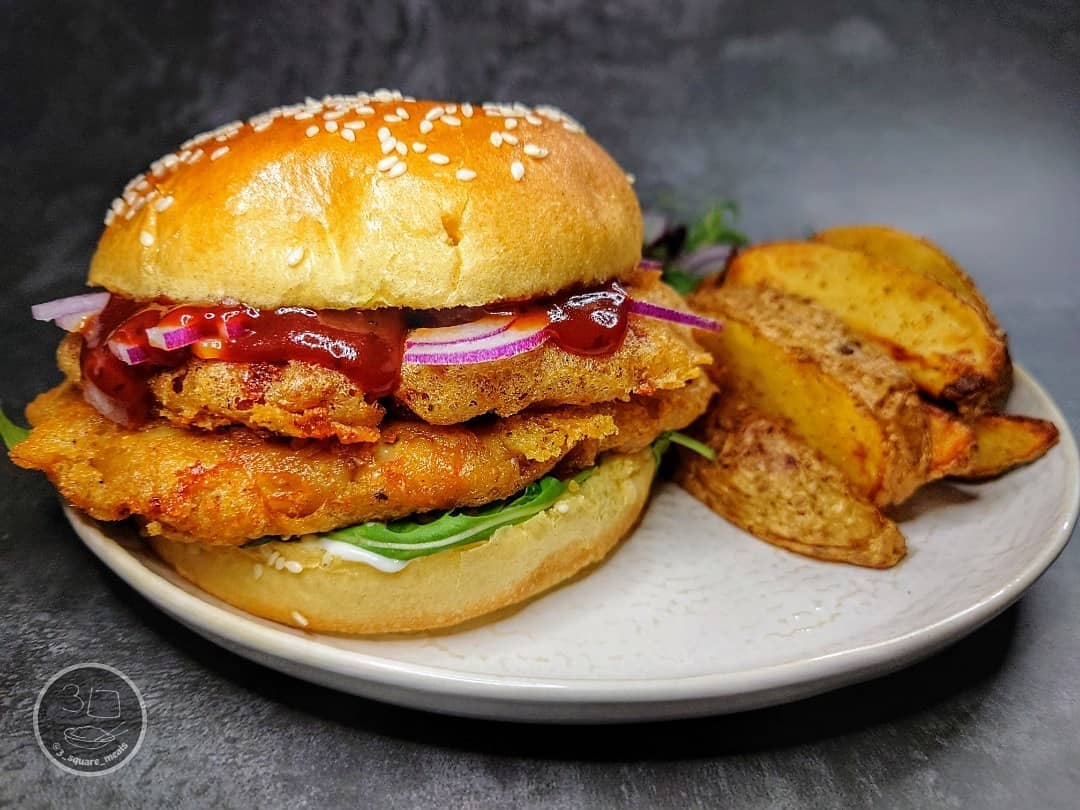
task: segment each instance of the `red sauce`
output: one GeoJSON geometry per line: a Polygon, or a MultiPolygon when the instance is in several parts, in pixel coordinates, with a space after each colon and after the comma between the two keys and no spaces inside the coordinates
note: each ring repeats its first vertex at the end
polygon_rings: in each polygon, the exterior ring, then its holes
{"type": "Polygon", "coordinates": [[[621,346],[627,332],[630,297],[616,281],[604,288],[561,297],[550,302],[547,307],[550,324],[548,329],[552,339],[560,348],[575,354],[588,356],[609,355],[621,346]]]}
{"type": "Polygon", "coordinates": [[[404,317],[400,310],[344,311],[319,311],[297,307],[285,307],[267,311],[247,310],[246,314],[236,315],[236,308],[214,308],[206,311],[223,319],[231,316],[240,320],[243,331],[232,340],[218,335],[193,344],[192,353],[201,358],[250,363],[294,360],[312,363],[340,372],[351,379],[371,399],[389,396],[398,386],[404,341],[404,317]]]}
{"type": "MultiPolygon", "coordinates": [[[[337,311],[290,307],[266,311],[244,306],[169,306],[161,303],[143,304],[113,295],[100,314],[86,326],[81,361],[83,378],[105,395],[112,417],[134,425],[147,419],[152,404],[147,379],[158,370],[183,364],[191,357],[246,363],[281,363],[293,360],[315,364],[340,372],[353,381],[369,400],[389,396],[399,384],[408,312],[401,310],[337,311]],[[184,347],[168,350],[151,346],[145,331],[154,326],[168,331],[189,330],[186,337],[198,339],[184,347]],[[124,362],[109,348],[109,340],[146,353],[148,359],[133,366],[124,362]]],[[[584,356],[608,355],[619,349],[627,332],[630,297],[617,282],[600,289],[562,295],[534,305],[516,304],[499,311],[547,313],[551,340],[565,351],[584,356]]],[[[445,323],[445,312],[411,313],[410,323],[445,323]]],[[[454,322],[483,314],[485,310],[455,311],[454,322]]]]}

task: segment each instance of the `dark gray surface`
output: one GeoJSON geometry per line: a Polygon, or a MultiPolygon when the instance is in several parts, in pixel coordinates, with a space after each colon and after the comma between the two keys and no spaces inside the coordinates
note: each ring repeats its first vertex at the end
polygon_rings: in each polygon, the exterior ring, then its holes
{"type": "MultiPolygon", "coordinates": [[[[247,12],[190,2],[122,8],[97,0],[77,4],[9,3],[1,40],[4,99],[2,277],[10,294],[0,301],[5,405],[16,409],[54,380],[55,330],[28,320],[30,303],[79,290],[107,202],[127,178],[192,132],[307,94],[398,86],[416,95],[552,101],[579,117],[637,178],[643,200],[672,199],[691,211],[722,195],[741,200],[753,238],[803,234],[811,226],[871,218],[907,227],[938,239],[970,269],[1011,334],[1015,356],[1043,382],[1075,426],[1080,416],[1077,260],[1080,250],[1080,14],[1075,3],[818,2],[609,3],[563,0],[516,5],[490,3],[253,3],[247,12]]],[[[0,464],[0,599],[4,612],[0,676],[0,803],[12,806],[258,806],[634,807],[1075,807],[1080,790],[1080,551],[1071,547],[1018,606],[954,648],[900,674],[787,707],[698,721],[620,728],[536,728],[451,719],[388,707],[309,686],[225,654],[164,617],[103,569],[73,537],[43,479],[0,464]],[[54,771],[35,746],[30,719],[35,695],[52,672],[85,659],[117,665],[143,689],[151,711],[145,747],[127,767],[98,780],[54,771]]]]}

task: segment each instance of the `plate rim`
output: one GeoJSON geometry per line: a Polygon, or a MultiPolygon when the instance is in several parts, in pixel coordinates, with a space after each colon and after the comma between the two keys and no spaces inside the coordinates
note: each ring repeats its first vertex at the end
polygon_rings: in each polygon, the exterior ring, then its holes
{"type": "Polygon", "coordinates": [[[980,627],[1016,602],[1058,558],[1068,543],[1080,509],[1080,459],[1075,438],[1061,410],[1040,383],[1019,364],[1014,364],[1014,375],[1028,387],[1060,432],[1059,451],[1065,455],[1066,476],[1065,521],[1057,526],[1041,550],[994,593],[931,624],[889,638],[799,660],[728,672],[665,678],[561,678],[485,674],[402,661],[369,653],[347,650],[321,641],[319,634],[267,623],[226,609],[181,588],[143,563],[136,554],[114,539],[95,521],[64,502],[62,510],[78,536],[97,558],[138,593],[181,623],[262,655],[385,687],[494,702],[621,704],[698,701],[792,689],[809,696],[815,690],[804,688],[813,684],[852,683],[864,677],[890,671],[931,654],[980,627]]]}

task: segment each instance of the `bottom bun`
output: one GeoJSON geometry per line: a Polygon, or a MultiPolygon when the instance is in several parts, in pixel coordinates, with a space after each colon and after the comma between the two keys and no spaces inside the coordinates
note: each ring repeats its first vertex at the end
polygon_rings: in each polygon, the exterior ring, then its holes
{"type": "Polygon", "coordinates": [[[488,541],[419,558],[397,573],[384,573],[364,563],[334,558],[313,542],[274,542],[248,548],[181,543],[157,537],[148,539],[157,554],[193,584],[228,603],[256,615],[309,630],[355,634],[420,631],[450,626],[513,605],[555,586],[607,555],[633,528],[646,503],[656,467],[652,453],[646,449],[633,455],[606,455],[591,476],[543,512],[518,525],[500,528],[488,541]]]}

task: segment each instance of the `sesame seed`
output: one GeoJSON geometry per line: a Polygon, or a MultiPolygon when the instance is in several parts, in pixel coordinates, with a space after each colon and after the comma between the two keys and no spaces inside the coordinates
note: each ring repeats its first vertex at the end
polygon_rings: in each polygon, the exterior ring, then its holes
{"type": "Polygon", "coordinates": [[[466,168],[457,169],[456,176],[457,179],[463,181],[470,181],[476,177],[476,172],[466,168]]]}
{"type": "Polygon", "coordinates": [[[408,113],[404,108],[400,106],[396,108],[395,112],[398,117],[403,120],[408,120],[410,117],[408,113]]]}
{"type": "Polygon", "coordinates": [[[116,214],[111,208],[107,210],[105,215],[104,222],[105,226],[108,227],[112,225],[115,219],[116,214]]]}
{"type": "Polygon", "coordinates": [[[432,121],[424,119],[426,120],[421,121],[419,125],[419,130],[422,134],[426,134],[431,132],[433,128],[432,121]]]}
{"type": "Polygon", "coordinates": [[[324,120],[334,120],[338,119],[342,117],[346,114],[346,110],[340,109],[326,112],[323,115],[324,120]]]}
{"type": "Polygon", "coordinates": [[[216,160],[223,156],[229,152],[229,146],[222,146],[215,150],[211,153],[210,157],[212,161],[216,160]]]}
{"type": "Polygon", "coordinates": [[[293,267],[297,266],[303,259],[305,252],[305,248],[302,246],[295,246],[287,253],[286,260],[288,266],[293,267]]]}
{"type": "Polygon", "coordinates": [[[273,565],[276,561],[280,555],[280,551],[274,550],[271,554],[267,561],[267,565],[273,565]]]}
{"type": "Polygon", "coordinates": [[[140,232],[139,239],[140,243],[145,247],[149,247],[153,245],[155,240],[153,234],[148,231],[144,230],[140,232]]]}
{"type": "Polygon", "coordinates": [[[387,173],[386,177],[392,178],[397,177],[403,174],[407,171],[407,165],[404,161],[399,161],[392,166],[387,173]]]}
{"type": "Polygon", "coordinates": [[[129,207],[124,214],[124,219],[129,222],[134,216],[137,210],[133,207],[129,207]]]}
{"type": "Polygon", "coordinates": [[[345,122],[344,127],[349,130],[357,130],[365,128],[366,125],[364,121],[354,121],[345,122]]]}
{"type": "Polygon", "coordinates": [[[525,169],[524,164],[520,161],[514,161],[511,165],[510,169],[512,177],[515,181],[519,181],[524,177],[525,169]]]}
{"type": "Polygon", "coordinates": [[[474,110],[472,105],[468,103],[461,104],[461,112],[463,116],[467,118],[471,118],[474,114],[474,110]]]}
{"type": "Polygon", "coordinates": [[[253,567],[253,575],[255,580],[259,580],[262,576],[264,571],[263,565],[259,563],[255,563],[253,567]]]}
{"type": "Polygon", "coordinates": [[[504,127],[509,130],[518,127],[518,121],[514,118],[506,118],[504,122],[504,127]]]}
{"type": "Polygon", "coordinates": [[[339,126],[337,122],[333,120],[324,122],[324,128],[328,133],[332,133],[337,131],[339,126]]]}
{"type": "Polygon", "coordinates": [[[162,157],[162,162],[167,169],[171,169],[176,166],[179,162],[179,157],[175,154],[170,153],[162,157]]]}
{"type": "Polygon", "coordinates": [[[386,171],[393,167],[399,160],[398,155],[393,154],[380,160],[376,165],[378,171],[386,171]]]}
{"type": "Polygon", "coordinates": [[[428,156],[429,161],[436,164],[441,165],[447,165],[450,161],[449,157],[443,154],[439,153],[433,153],[428,156]]]}
{"type": "Polygon", "coordinates": [[[201,158],[205,156],[204,150],[198,147],[191,155],[188,161],[189,165],[198,162],[201,158]]]}
{"type": "Polygon", "coordinates": [[[111,209],[117,214],[121,214],[125,206],[125,204],[123,200],[119,198],[114,198],[111,203],[111,209]]]}
{"type": "Polygon", "coordinates": [[[420,142],[413,142],[412,147],[413,151],[417,153],[424,153],[427,149],[427,144],[420,142]]]}
{"type": "Polygon", "coordinates": [[[398,141],[395,146],[396,151],[403,156],[407,155],[408,149],[405,143],[401,141],[398,141]]]}
{"type": "Polygon", "coordinates": [[[136,193],[132,188],[123,192],[122,197],[125,203],[129,205],[133,205],[137,197],[136,193]]]}
{"type": "Polygon", "coordinates": [[[224,142],[229,139],[228,135],[224,133],[215,136],[214,140],[218,142],[224,142]]]}
{"type": "Polygon", "coordinates": [[[529,114],[525,116],[525,120],[529,123],[537,126],[542,125],[543,122],[541,118],[533,114],[529,114]]]}
{"type": "Polygon", "coordinates": [[[630,185],[634,185],[636,181],[636,176],[631,173],[626,173],[626,179],[630,185]]]}
{"type": "Polygon", "coordinates": [[[372,107],[364,105],[353,108],[355,112],[360,115],[374,115],[375,111],[372,107]]]}
{"type": "Polygon", "coordinates": [[[314,117],[314,113],[307,111],[297,113],[293,116],[296,121],[305,120],[310,119],[314,117]]]}
{"type": "Polygon", "coordinates": [[[309,623],[306,617],[302,614],[297,611],[293,610],[291,614],[293,619],[296,623],[302,627],[307,627],[309,623]]]}
{"type": "Polygon", "coordinates": [[[502,136],[499,132],[493,131],[490,135],[490,141],[493,146],[497,148],[500,147],[503,141],[502,136]]]}
{"type": "Polygon", "coordinates": [[[428,111],[428,112],[425,116],[425,120],[432,121],[437,119],[444,115],[446,111],[442,106],[436,106],[428,111]]]}
{"type": "Polygon", "coordinates": [[[384,142],[392,138],[390,131],[387,126],[381,126],[377,132],[377,136],[380,142],[384,142]]]}
{"type": "Polygon", "coordinates": [[[453,115],[444,115],[439,119],[443,123],[452,126],[457,127],[461,125],[461,120],[453,115]]]}
{"type": "Polygon", "coordinates": [[[171,206],[175,199],[171,196],[166,196],[157,200],[154,206],[155,210],[159,212],[163,212],[171,206]]]}
{"type": "MultiPolygon", "coordinates": [[[[148,181],[144,178],[139,180],[135,186],[136,189],[140,191],[145,191],[149,189],[150,185],[148,181]]],[[[188,158],[190,157],[190,153],[188,153],[188,158]]]]}
{"type": "Polygon", "coordinates": [[[532,144],[528,143],[524,145],[523,150],[526,155],[537,158],[542,158],[547,156],[549,150],[532,144]]]}
{"type": "Polygon", "coordinates": [[[314,125],[310,125],[305,131],[306,137],[312,137],[320,131],[318,126],[314,125]]]}
{"type": "Polygon", "coordinates": [[[388,123],[400,123],[403,119],[396,115],[391,114],[383,115],[383,120],[388,123]]]}
{"type": "Polygon", "coordinates": [[[564,501],[556,504],[556,511],[561,514],[567,514],[570,510],[570,505],[564,501]]]}
{"type": "Polygon", "coordinates": [[[382,142],[381,146],[381,150],[383,154],[388,154],[394,150],[398,141],[394,138],[391,138],[382,142]]]}
{"type": "Polygon", "coordinates": [[[342,129],[340,132],[340,136],[344,139],[350,142],[355,142],[355,132],[351,129],[342,129]]]}
{"type": "Polygon", "coordinates": [[[291,573],[295,574],[299,573],[303,570],[303,566],[300,562],[293,560],[289,560],[284,564],[284,568],[291,573]]]}
{"type": "Polygon", "coordinates": [[[513,134],[509,132],[502,132],[502,139],[507,143],[512,145],[516,145],[519,143],[519,139],[513,134]]]}
{"type": "Polygon", "coordinates": [[[585,130],[581,126],[573,122],[569,121],[563,121],[562,124],[563,128],[571,132],[577,133],[581,133],[585,130]]]}

